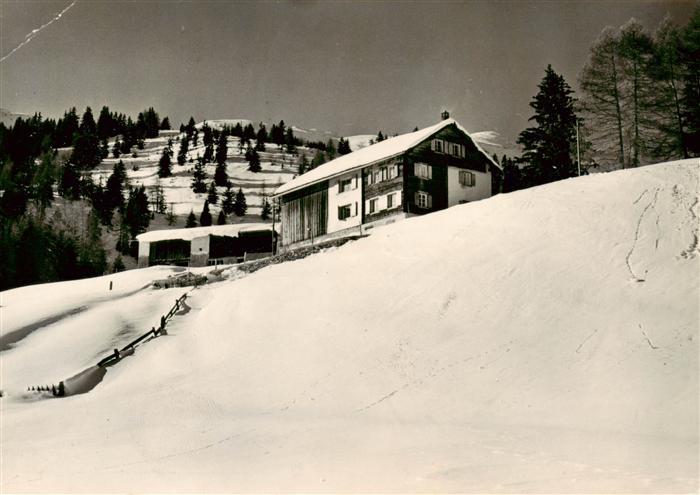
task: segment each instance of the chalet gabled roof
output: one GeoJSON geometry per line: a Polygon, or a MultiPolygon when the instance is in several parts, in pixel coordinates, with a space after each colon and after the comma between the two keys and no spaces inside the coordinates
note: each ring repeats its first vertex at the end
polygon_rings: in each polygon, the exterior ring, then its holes
{"type": "Polygon", "coordinates": [[[422,142],[449,125],[455,124],[457,128],[469,137],[480,152],[496,167],[501,168],[471,137],[467,131],[454,119],[450,118],[441,121],[435,125],[413,132],[393,137],[342,156],[319,166],[311,171],[301,175],[281,186],[274,192],[274,196],[279,196],[302,188],[372,164],[401,154],[422,142]]]}

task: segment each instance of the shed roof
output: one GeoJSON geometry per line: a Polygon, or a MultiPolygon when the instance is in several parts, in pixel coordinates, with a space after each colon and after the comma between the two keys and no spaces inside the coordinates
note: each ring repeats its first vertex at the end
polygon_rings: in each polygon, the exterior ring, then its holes
{"type": "Polygon", "coordinates": [[[293,179],[275,190],[274,195],[278,196],[342,174],[398,155],[414,147],[449,125],[455,124],[457,128],[469,137],[480,152],[495,166],[500,168],[456,120],[449,118],[431,126],[417,131],[393,137],[339,157],[293,179]]]}
{"type": "Polygon", "coordinates": [[[239,232],[250,231],[272,230],[272,225],[264,223],[242,223],[240,224],[216,225],[201,227],[161,230],[150,231],[139,235],[135,238],[140,242],[157,242],[157,241],[178,239],[190,241],[196,238],[208,235],[227,236],[237,236],[239,232]]]}

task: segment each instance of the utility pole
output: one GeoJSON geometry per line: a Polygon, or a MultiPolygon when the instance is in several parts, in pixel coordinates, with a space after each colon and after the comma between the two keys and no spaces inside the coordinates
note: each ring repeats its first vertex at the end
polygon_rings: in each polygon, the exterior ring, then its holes
{"type": "Polygon", "coordinates": [[[578,174],[579,178],[581,176],[580,157],[580,149],[579,128],[579,120],[577,116],[576,121],[576,140],[577,158],[577,162],[578,174]]]}
{"type": "Polygon", "coordinates": [[[272,256],[276,255],[275,254],[275,221],[276,211],[275,199],[276,199],[273,195],[272,200],[272,221],[271,244],[271,248],[272,256]]]}

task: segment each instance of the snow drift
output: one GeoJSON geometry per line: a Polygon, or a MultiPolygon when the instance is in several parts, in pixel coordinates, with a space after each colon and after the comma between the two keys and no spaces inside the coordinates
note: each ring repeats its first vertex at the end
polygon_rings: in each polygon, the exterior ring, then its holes
{"type": "MultiPolygon", "coordinates": [[[[168,336],[157,339],[109,370],[102,383],[87,395],[29,402],[16,369],[55,368],[57,381],[74,344],[96,332],[71,317],[37,331],[2,354],[3,386],[9,395],[2,399],[2,491],[187,491],[614,492],[685,492],[698,490],[698,340],[699,336],[698,159],[570,180],[497,197],[391,225],[362,240],[301,260],[265,268],[252,275],[199,288],[187,299],[193,311],[172,321],[168,336]],[[48,339],[52,354],[38,351],[48,339]]],[[[129,309],[129,317],[157,321],[159,305],[178,296],[176,292],[139,291],[129,309]]],[[[43,300],[32,296],[41,286],[3,294],[3,319],[28,297],[40,309],[43,300]]],[[[114,315],[100,319],[102,336],[120,323],[114,315]]],[[[123,300],[101,308],[106,315],[126,313],[123,300]]]]}

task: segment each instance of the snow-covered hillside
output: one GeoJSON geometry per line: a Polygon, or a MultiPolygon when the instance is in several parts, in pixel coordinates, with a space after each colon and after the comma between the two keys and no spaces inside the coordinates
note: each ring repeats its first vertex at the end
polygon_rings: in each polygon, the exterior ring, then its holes
{"type": "Polygon", "coordinates": [[[145,279],[162,277],[169,268],[152,268],[99,279],[17,289],[2,294],[3,334],[82,304],[87,309],[34,330],[2,354],[2,459],[0,491],[94,491],[513,492],[691,492],[698,491],[698,368],[700,252],[698,246],[698,159],[569,180],[489,199],[379,228],[372,236],[301,260],[272,266],[246,276],[232,269],[232,279],[197,288],[187,300],[193,310],[172,320],[168,334],[149,343],[108,371],[103,382],[88,394],[37,401],[23,391],[27,385],[58,382],[130,338],[134,328],[149,328],[184,289],[140,290],[145,279]],[[109,299],[108,280],[128,293],[109,299]],[[59,296],[71,293],[82,294],[59,307],[59,296]]]}
{"type": "MultiPolygon", "coordinates": [[[[178,131],[162,131],[159,137],[145,140],[144,150],[135,149],[136,158],[130,154],[122,155],[117,159],[111,155],[98,166],[93,173],[94,180],[105,183],[115,164],[121,159],[125,165],[130,184],[146,186],[149,191],[157,185],[161,185],[164,191],[166,204],[173,209],[175,215],[184,216],[193,211],[198,216],[207,197],[207,193],[193,193],[192,188],[192,175],[194,163],[177,164],[176,160],[179,150],[179,144],[176,140],[178,131]],[[163,150],[169,140],[173,140],[173,176],[162,179],[158,177],[158,164],[163,150]]],[[[259,152],[262,170],[257,173],[249,171],[244,151],[239,149],[239,139],[235,137],[228,137],[227,172],[234,189],[241,188],[246,196],[249,215],[260,215],[263,197],[271,195],[275,188],[292,179],[298,172],[298,156],[285,153],[281,147],[270,143],[266,144],[266,152],[259,152]]],[[[203,156],[205,149],[200,132],[198,146],[190,146],[186,157],[196,160],[197,156],[203,156]]],[[[242,119],[206,121],[213,128],[250,122],[242,119]]],[[[205,166],[208,184],[213,181],[216,164],[211,162],[205,166]]],[[[221,201],[217,205],[212,205],[211,210],[215,218],[218,213],[221,201]]],[[[312,154],[305,148],[301,147],[299,153],[312,154]]],[[[217,191],[221,196],[226,188],[218,187],[217,191]]],[[[203,122],[195,125],[201,129],[203,122]]]]}

